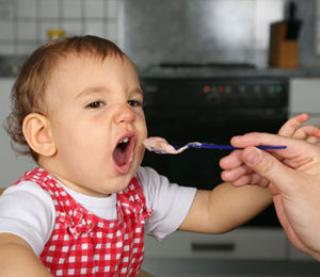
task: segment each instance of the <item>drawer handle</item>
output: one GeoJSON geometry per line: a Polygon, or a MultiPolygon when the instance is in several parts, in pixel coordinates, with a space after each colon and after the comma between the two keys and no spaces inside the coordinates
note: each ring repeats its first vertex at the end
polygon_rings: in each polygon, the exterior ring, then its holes
{"type": "Polygon", "coordinates": [[[235,244],[233,243],[191,243],[191,250],[194,252],[205,252],[214,251],[227,252],[231,252],[235,251],[235,244]]]}

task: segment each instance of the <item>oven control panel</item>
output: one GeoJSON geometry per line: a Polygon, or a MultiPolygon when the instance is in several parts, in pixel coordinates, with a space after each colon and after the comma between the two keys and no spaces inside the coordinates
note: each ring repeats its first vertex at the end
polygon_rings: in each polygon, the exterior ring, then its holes
{"type": "Polygon", "coordinates": [[[287,111],[288,103],[288,79],[269,78],[258,78],[202,79],[179,79],[149,78],[141,80],[145,96],[145,107],[161,107],[165,108],[174,107],[179,109],[184,108],[190,108],[213,109],[217,112],[224,112],[227,110],[240,113],[245,112],[255,112],[278,109],[287,111]]]}
{"type": "Polygon", "coordinates": [[[205,97],[205,100],[210,103],[220,105],[226,107],[230,106],[234,107],[238,106],[241,107],[243,106],[248,107],[268,107],[278,106],[283,104],[283,96],[285,96],[285,91],[286,89],[285,84],[276,83],[265,83],[267,84],[259,83],[223,83],[217,82],[202,85],[202,92],[205,97]]]}

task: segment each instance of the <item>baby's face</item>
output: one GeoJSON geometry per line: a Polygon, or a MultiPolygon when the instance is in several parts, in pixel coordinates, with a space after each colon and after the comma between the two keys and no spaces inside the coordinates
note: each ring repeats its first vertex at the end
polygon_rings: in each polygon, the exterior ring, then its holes
{"type": "Polygon", "coordinates": [[[44,158],[43,165],[48,168],[50,172],[62,180],[65,184],[73,189],[89,195],[104,195],[122,190],[127,186],[142,160],[144,151],[143,142],[147,135],[146,123],[142,106],[143,96],[137,74],[131,63],[126,59],[122,60],[118,57],[107,57],[104,61],[90,56],[82,55],[80,56],[70,56],[66,59],[62,60],[50,79],[46,95],[46,100],[48,112],[48,119],[57,151],[54,157],[44,158]]]}

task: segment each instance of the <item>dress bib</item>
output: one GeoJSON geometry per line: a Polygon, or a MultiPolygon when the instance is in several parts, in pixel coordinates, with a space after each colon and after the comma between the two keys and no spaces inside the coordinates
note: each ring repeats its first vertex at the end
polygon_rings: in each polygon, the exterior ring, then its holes
{"type": "Polygon", "coordinates": [[[53,231],[42,252],[39,257],[43,263],[54,276],[136,276],[139,272],[143,262],[144,242],[144,227],[146,218],[150,216],[151,212],[147,209],[144,195],[141,186],[135,176],[130,182],[126,189],[116,194],[117,202],[117,218],[114,220],[106,220],[95,215],[78,203],[60,186],[55,178],[49,175],[47,171],[38,167],[28,172],[16,183],[23,181],[31,181],[37,183],[43,189],[48,192],[53,200],[56,212],[56,217],[53,231]]]}

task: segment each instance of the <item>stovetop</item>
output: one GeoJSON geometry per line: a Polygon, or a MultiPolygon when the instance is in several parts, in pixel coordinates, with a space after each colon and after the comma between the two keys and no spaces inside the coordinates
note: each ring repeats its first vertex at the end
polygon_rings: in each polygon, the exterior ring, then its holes
{"type": "Polygon", "coordinates": [[[269,68],[257,68],[254,64],[246,63],[219,63],[213,62],[203,63],[183,62],[179,63],[171,62],[160,62],[162,63],[147,66],[139,72],[142,77],[154,77],[177,78],[195,78],[202,77],[200,78],[221,77],[251,77],[258,76],[256,77],[267,76],[278,76],[283,77],[300,76],[302,72],[295,70],[288,70],[269,68]]]}
{"type": "Polygon", "coordinates": [[[254,69],[257,67],[253,64],[247,63],[221,63],[213,62],[203,63],[183,62],[179,63],[169,62],[160,62],[158,66],[159,68],[168,69],[179,69],[177,70],[184,69],[199,69],[203,68],[208,69],[254,69]]]}

